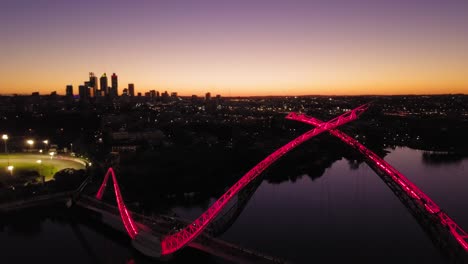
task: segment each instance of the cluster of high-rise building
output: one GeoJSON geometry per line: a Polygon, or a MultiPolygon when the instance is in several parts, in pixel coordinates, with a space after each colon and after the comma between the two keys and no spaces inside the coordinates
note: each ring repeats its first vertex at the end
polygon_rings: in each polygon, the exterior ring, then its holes
{"type": "MultiPolygon", "coordinates": [[[[135,86],[133,83],[129,83],[127,88],[123,89],[121,94],[119,94],[118,87],[118,76],[114,73],[112,74],[111,79],[111,86],[108,85],[108,78],[106,72],[100,77],[98,83],[98,78],[93,72],[89,72],[89,80],[84,82],[84,84],[78,86],[78,93],[80,100],[85,100],[96,97],[116,97],[121,96],[136,97],[134,96],[142,97],[142,96],[151,98],[156,100],[167,101],[173,101],[178,99],[179,97],[177,92],[173,92],[169,93],[165,91],[161,93],[155,90],[150,90],[143,94],[139,92],[135,96],[135,86]]],[[[75,96],[72,85],[66,85],[66,96],[71,98],[75,96]]],[[[211,101],[211,93],[207,92],[204,97],[205,101],[211,101]]],[[[192,95],[192,100],[198,100],[198,97],[196,95],[192,95]]],[[[215,99],[220,100],[220,95],[217,95],[215,99]]]]}
{"type": "MultiPolygon", "coordinates": [[[[78,94],[80,99],[84,99],[96,97],[101,97],[106,96],[111,97],[115,97],[119,96],[118,85],[118,76],[114,73],[112,74],[111,79],[111,86],[108,85],[108,78],[106,72],[100,77],[98,83],[98,78],[93,72],[89,72],[89,80],[84,82],[84,84],[78,86],[78,94]]],[[[128,85],[128,90],[126,87],[123,91],[123,94],[130,96],[135,96],[135,91],[133,82],[128,85]]],[[[72,97],[74,96],[73,87],[72,85],[66,85],[66,95],[72,97]]]]}

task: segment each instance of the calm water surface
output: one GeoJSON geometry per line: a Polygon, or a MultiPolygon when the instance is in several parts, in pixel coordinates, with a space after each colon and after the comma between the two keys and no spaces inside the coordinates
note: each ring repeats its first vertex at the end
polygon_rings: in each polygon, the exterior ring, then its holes
{"type": "MultiPolygon", "coordinates": [[[[407,209],[374,172],[364,163],[352,170],[347,160],[342,159],[334,163],[321,177],[314,180],[305,175],[296,181],[273,184],[263,181],[237,220],[221,238],[231,242],[297,263],[340,263],[344,261],[355,263],[447,263],[445,259],[407,209]]],[[[153,263],[132,249],[127,238],[100,227],[83,223],[78,219],[69,216],[51,217],[34,217],[34,211],[16,216],[17,222],[10,220],[0,226],[0,244],[2,248],[2,263],[28,263],[32,261],[43,263],[153,263]]],[[[423,161],[423,152],[406,148],[397,148],[384,158],[404,174],[424,191],[464,228],[468,230],[468,159],[457,162],[430,164],[423,161]]],[[[206,263],[217,261],[211,257],[193,250],[185,250],[171,262],[190,263],[196,260],[206,263]]],[[[185,208],[173,208],[177,214],[192,219],[200,215],[203,209],[199,207],[185,208]]]]}
{"type": "MultiPolygon", "coordinates": [[[[222,237],[226,240],[298,263],[340,263],[347,259],[353,263],[447,263],[439,251],[403,204],[373,171],[365,164],[361,164],[358,169],[352,170],[347,160],[343,159],[334,163],[320,178],[312,180],[306,175],[297,181],[278,184],[271,184],[265,181],[261,184],[241,215],[233,225],[222,237]]],[[[437,203],[461,226],[468,230],[468,159],[459,162],[434,165],[425,163],[422,158],[423,152],[407,148],[397,148],[384,158],[404,174],[432,198],[437,203]]],[[[200,209],[176,208],[178,213],[192,219],[201,213],[200,209]]]]}

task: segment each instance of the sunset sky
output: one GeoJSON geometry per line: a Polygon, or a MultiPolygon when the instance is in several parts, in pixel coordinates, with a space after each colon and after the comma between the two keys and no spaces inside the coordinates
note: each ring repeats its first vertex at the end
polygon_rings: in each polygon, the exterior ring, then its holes
{"type": "Polygon", "coordinates": [[[322,94],[326,95],[468,93],[468,0],[395,0],[391,1],[371,0],[282,0],[229,0],[110,0],[106,1],[92,0],[69,1],[65,0],[1,0],[0,5],[0,94],[39,92],[45,94],[55,91],[64,95],[66,84],[73,84],[74,90],[87,79],[91,70],[97,75],[118,73],[120,93],[130,82],[135,83],[136,92],[144,92],[150,89],[176,91],[181,95],[202,94],[208,91],[226,96],[251,95],[293,95],[322,94]]]}

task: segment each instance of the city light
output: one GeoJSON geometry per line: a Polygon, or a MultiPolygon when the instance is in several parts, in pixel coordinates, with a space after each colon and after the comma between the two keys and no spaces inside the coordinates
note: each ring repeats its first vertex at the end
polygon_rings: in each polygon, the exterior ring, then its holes
{"type": "Polygon", "coordinates": [[[13,175],[13,172],[14,166],[10,165],[7,167],[7,170],[11,173],[9,174],[13,175]]]}
{"type": "MultiPolygon", "coordinates": [[[[48,148],[49,140],[47,139],[42,141],[45,145],[45,149],[47,150],[48,148]]],[[[42,153],[41,150],[40,153],[42,153]]]]}
{"type": "Polygon", "coordinates": [[[53,157],[55,154],[55,152],[49,152],[50,157],[51,155],[50,159],[53,159],[53,157]]]}
{"type": "Polygon", "coordinates": [[[39,165],[38,169],[38,172],[40,176],[41,174],[42,162],[43,161],[39,159],[40,160],[38,160],[35,162],[39,164],[38,167],[39,165]]]}
{"type": "Polygon", "coordinates": [[[5,149],[5,153],[9,152],[7,150],[7,141],[9,138],[7,134],[4,134],[3,133],[2,138],[4,141],[5,149]]]}
{"type": "Polygon", "coordinates": [[[33,150],[32,149],[33,143],[34,145],[34,140],[29,139],[29,140],[26,141],[26,142],[29,146],[29,151],[33,150]]]}

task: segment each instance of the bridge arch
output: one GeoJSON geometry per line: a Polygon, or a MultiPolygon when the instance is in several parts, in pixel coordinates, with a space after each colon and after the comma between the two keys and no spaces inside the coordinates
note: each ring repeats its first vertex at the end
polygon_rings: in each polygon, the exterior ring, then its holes
{"type": "Polygon", "coordinates": [[[95,197],[96,199],[101,200],[107,185],[110,176],[112,177],[113,185],[118,208],[122,221],[127,232],[129,236],[133,239],[138,235],[138,229],[135,223],[127,209],[122,197],[118,183],[116,178],[115,173],[112,167],[110,167],[107,172],[101,185],[95,197]]]}
{"type": "MultiPolygon", "coordinates": [[[[160,243],[160,255],[168,255],[173,253],[185,246],[203,232],[203,231],[214,219],[234,196],[241,190],[254,180],[267,168],[281,157],[304,142],[317,135],[326,131],[347,123],[356,119],[369,108],[367,103],[343,114],[308,131],[289,142],[272,153],[251,169],[232,186],[200,216],[191,223],[179,231],[161,238],[160,243]]],[[[96,199],[101,200],[110,176],[112,177],[116,197],[119,211],[126,230],[129,235],[132,239],[136,238],[139,232],[124,203],[120,191],[113,168],[109,168],[106,174],[103,182],[96,195],[96,199]]]]}
{"type": "MultiPolygon", "coordinates": [[[[468,233],[466,232],[451,218],[427,195],[406,177],[383,159],[355,139],[337,129],[330,129],[329,133],[335,136],[364,155],[372,164],[391,178],[395,184],[399,186],[407,195],[416,201],[430,214],[436,216],[439,221],[443,226],[447,227],[450,233],[464,250],[468,252],[468,233]]],[[[317,126],[324,124],[321,120],[304,115],[290,114],[286,119],[294,120],[317,126]]]]}
{"type": "Polygon", "coordinates": [[[164,255],[172,254],[187,244],[198,236],[220,212],[227,203],[240,191],[272,164],[285,154],[309,139],[327,130],[332,129],[356,119],[368,108],[368,104],[365,104],[343,114],[333,119],[328,122],[324,123],[294,139],[285,145],[278,149],[268,156],[249,171],[212,205],[200,216],[194,221],[181,230],[173,234],[163,237],[161,241],[161,254],[164,255]]]}

